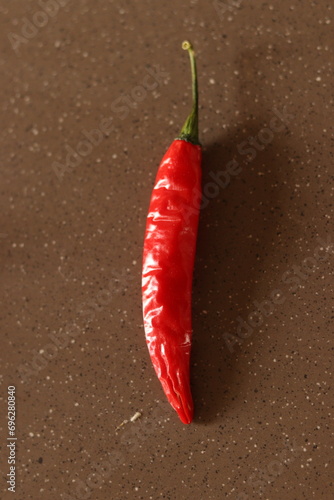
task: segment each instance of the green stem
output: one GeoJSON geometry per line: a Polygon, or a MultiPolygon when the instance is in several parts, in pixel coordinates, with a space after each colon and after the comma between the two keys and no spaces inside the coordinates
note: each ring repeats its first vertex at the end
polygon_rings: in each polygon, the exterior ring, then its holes
{"type": "Polygon", "coordinates": [[[192,46],[189,41],[184,41],[181,47],[185,50],[188,50],[190,58],[192,81],[192,95],[193,103],[192,110],[185,122],[182,128],[178,139],[185,140],[194,144],[199,145],[198,128],[198,86],[196,65],[195,54],[192,46]]]}

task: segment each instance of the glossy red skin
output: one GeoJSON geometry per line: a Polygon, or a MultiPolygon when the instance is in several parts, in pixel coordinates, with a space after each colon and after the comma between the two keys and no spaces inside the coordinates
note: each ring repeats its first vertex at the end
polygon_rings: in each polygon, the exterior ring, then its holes
{"type": "Polygon", "coordinates": [[[201,193],[201,147],[184,140],[175,140],[165,154],[158,169],[147,218],[143,259],[142,284],[143,314],[146,339],[153,365],[169,402],[177,412],[182,422],[187,424],[191,422],[193,417],[193,404],[190,386],[190,359],[192,328],[191,309],[192,279],[195,255],[201,193]]]}

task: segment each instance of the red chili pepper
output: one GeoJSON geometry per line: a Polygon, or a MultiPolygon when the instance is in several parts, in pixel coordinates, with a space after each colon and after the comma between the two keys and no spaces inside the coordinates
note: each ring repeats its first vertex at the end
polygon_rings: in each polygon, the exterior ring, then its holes
{"type": "Polygon", "coordinates": [[[194,52],[190,42],[184,42],[182,47],[189,52],[192,72],[192,82],[193,104],[192,110],[185,123],[178,138],[174,140],[162,159],[157,174],[148,212],[144,245],[142,279],[143,316],[146,340],[153,365],[169,402],[176,411],[183,423],[191,423],[193,416],[193,404],[190,386],[190,357],[192,332],[191,315],[191,303],[192,281],[196,244],[201,192],[201,148],[198,138],[198,95],[196,65],[194,52]]]}

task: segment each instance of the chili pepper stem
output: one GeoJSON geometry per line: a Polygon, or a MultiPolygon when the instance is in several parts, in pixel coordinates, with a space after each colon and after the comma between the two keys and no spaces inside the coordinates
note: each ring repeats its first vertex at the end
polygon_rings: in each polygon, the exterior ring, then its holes
{"type": "Polygon", "coordinates": [[[182,45],[183,50],[188,50],[190,59],[192,80],[192,95],[193,103],[192,110],[185,122],[177,139],[185,140],[192,143],[196,145],[200,145],[199,141],[198,132],[198,86],[197,75],[196,62],[194,50],[190,42],[184,41],[182,45]]]}

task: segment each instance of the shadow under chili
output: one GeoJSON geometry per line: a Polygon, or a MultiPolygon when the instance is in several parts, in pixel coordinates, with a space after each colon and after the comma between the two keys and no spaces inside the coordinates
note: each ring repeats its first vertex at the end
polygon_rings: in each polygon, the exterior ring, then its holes
{"type": "MultiPolygon", "coordinates": [[[[289,132],[287,128],[274,134],[272,142],[256,153],[256,157],[251,160],[238,152],[237,145],[250,136],[256,136],[267,122],[257,120],[250,126],[235,131],[205,149],[203,153],[203,179],[204,197],[207,192],[211,198],[205,197],[201,208],[194,276],[193,295],[193,343],[191,363],[192,388],[195,406],[195,422],[202,423],[224,419],[236,406],[240,406],[239,399],[249,369],[238,360],[241,349],[246,360],[249,342],[258,342],[257,337],[262,335],[255,330],[251,337],[242,341],[241,345],[236,343],[229,347],[226,334],[237,336],[238,317],[247,321],[248,314],[256,309],[252,303],[256,297],[257,284],[266,278],[266,266],[270,266],[270,259],[275,239],[284,215],[284,184],[280,178],[288,161],[288,153],[284,147],[284,135],[289,132]],[[226,165],[234,158],[242,169],[237,175],[231,176],[226,186],[215,190],[212,174],[226,170],[226,165]]],[[[221,175],[222,181],[226,183],[226,177],[221,175]]]]}

